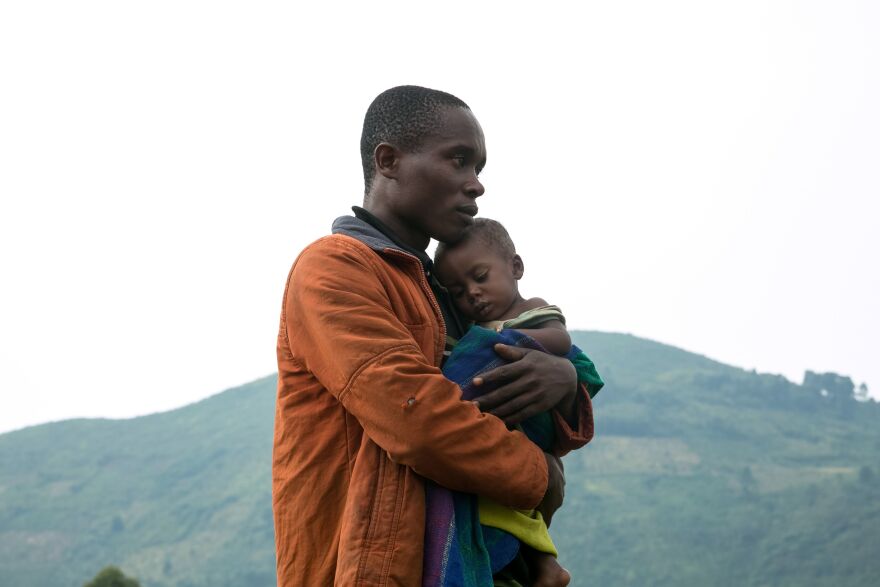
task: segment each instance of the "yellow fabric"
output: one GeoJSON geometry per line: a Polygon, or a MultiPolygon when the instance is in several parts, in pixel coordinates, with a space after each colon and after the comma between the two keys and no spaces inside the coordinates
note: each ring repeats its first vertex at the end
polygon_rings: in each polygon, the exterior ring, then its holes
{"type": "Polygon", "coordinates": [[[503,530],[514,536],[524,544],[538,551],[558,556],[558,552],[550,537],[549,532],[540,512],[536,510],[518,510],[505,507],[490,499],[479,496],[479,515],[481,524],[503,530]]]}

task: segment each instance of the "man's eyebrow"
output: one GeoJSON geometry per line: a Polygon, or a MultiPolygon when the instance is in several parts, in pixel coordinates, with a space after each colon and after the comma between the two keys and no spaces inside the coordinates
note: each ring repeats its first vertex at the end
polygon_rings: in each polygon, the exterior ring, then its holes
{"type": "Polygon", "coordinates": [[[450,145],[449,150],[451,152],[455,152],[464,153],[472,156],[475,152],[474,148],[466,144],[460,143],[450,145]]]}

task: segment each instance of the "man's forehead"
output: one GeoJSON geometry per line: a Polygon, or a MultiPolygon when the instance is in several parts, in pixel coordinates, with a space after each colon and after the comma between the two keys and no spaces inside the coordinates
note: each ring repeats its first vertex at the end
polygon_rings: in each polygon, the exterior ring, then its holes
{"type": "Polygon", "coordinates": [[[484,141],[482,128],[473,113],[468,109],[457,107],[444,108],[440,113],[440,118],[436,132],[434,134],[435,139],[447,141],[466,138],[471,142],[476,141],[482,145],[484,141]]]}

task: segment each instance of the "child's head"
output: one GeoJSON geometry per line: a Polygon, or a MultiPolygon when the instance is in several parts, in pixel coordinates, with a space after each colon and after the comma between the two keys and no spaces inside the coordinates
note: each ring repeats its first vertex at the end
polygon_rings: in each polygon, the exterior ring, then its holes
{"type": "Polygon", "coordinates": [[[522,299],[518,290],[518,280],[522,277],[524,269],[522,259],[516,253],[514,244],[507,231],[499,222],[485,218],[476,218],[460,240],[451,244],[439,243],[435,255],[435,271],[438,279],[449,291],[459,311],[468,318],[477,322],[484,322],[512,317],[508,315],[512,307],[522,299]]]}

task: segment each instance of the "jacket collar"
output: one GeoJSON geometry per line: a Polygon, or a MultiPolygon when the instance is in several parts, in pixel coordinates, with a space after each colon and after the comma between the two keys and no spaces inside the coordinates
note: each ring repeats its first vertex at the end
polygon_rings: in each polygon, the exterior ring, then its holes
{"type": "Polygon", "coordinates": [[[446,327],[448,336],[456,340],[462,337],[467,329],[467,325],[458,314],[446,289],[442,287],[433,274],[433,262],[426,252],[418,250],[403,243],[388,227],[372,214],[361,207],[352,206],[355,216],[344,216],[337,218],[332,224],[332,234],[342,234],[357,239],[379,253],[389,249],[405,252],[416,257],[421,263],[424,272],[433,293],[439,305],[446,327]]]}
{"type": "Polygon", "coordinates": [[[390,248],[407,253],[418,258],[427,274],[431,274],[433,267],[433,262],[426,252],[412,247],[402,242],[392,230],[380,220],[368,211],[358,206],[352,206],[355,216],[344,216],[337,218],[332,224],[332,234],[343,234],[359,240],[373,249],[380,252],[390,248]]]}

